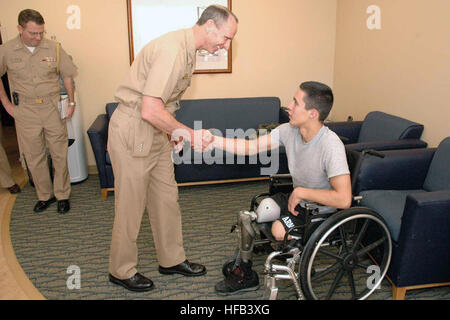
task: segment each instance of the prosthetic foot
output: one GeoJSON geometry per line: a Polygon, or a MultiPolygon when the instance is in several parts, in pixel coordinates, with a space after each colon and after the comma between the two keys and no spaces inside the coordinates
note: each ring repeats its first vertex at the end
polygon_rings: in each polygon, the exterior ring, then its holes
{"type": "Polygon", "coordinates": [[[252,261],[246,262],[241,262],[239,266],[226,276],[225,279],[216,284],[215,290],[218,295],[228,295],[241,293],[251,291],[257,290],[259,287],[259,279],[257,273],[251,269],[252,261]]]}

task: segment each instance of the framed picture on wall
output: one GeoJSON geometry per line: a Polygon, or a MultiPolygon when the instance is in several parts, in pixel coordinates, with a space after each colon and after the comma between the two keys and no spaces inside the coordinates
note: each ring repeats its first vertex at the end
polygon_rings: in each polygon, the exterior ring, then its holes
{"type": "MultiPolygon", "coordinates": [[[[198,20],[202,13],[209,5],[216,4],[224,6],[231,10],[231,0],[127,0],[130,65],[141,49],[152,40],[168,32],[180,29],[192,27],[198,20]]],[[[201,50],[197,51],[195,73],[232,73],[232,49],[230,45],[229,51],[222,49],[213,54],[211,54],[205,50],[201,50]]]]}

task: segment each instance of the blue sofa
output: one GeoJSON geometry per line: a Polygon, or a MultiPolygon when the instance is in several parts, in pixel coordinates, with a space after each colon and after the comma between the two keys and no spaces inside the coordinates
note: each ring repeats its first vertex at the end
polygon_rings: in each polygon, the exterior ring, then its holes
{"type": "MultiPolygon", "coordinates": [[[[190,147],[185,147],[181,156],[174,154],[175,179],[180,185],[210,183],[244,180],[260,179],[270,174],[283,173],[288,173],[288,167],[284,147],[279,148],[276,152],[262,156],[240,158],[226,153],[217,154],[217,149],[210,153],[202,154],[195,153],[190,147]],[[272,157],[277,157],[279,166],[273,166],[266,161],[272,157]],[[191,158],[191,163],[182,160],[191,158]],[[222,162],[217,160],[223,158],[222,162]]],[[[255,98],[202,99],[180,101],[181,107],[175,114],[176,120],[194,129],[194,121],[201,121],[204,129],[213,129],[220,130],[225,137],[226,129],[241,129],[245,132],[250,129],[257,129],[260,125],[286,122],[288,119],[285,113],[280,107],[280,100],[276,97],[259,97],[255,98]]],[[[105,114],[100,114],[92,124],[87,131],[94,154],[99,175],[103,199],[107,198],[107,192],[114,189],[114,178],[111,163],[107,149],[108,129],[109,121],[118,104],[114,103],[107,103],[105,114]]]]}

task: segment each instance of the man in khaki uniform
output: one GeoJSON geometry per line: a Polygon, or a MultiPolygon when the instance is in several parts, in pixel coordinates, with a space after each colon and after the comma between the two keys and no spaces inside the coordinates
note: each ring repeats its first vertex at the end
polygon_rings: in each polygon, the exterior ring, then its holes
{"type": "Polygon", "coordinates": [[[13,179],[10,165],[5,151],[1,142],[2,136],[2,131],[1,118],[0,121],[0,186],[4,188],[7,188],[10,193],[13,194],[19,193],[21,191],[19,186],[15,183],[13,179]]]}
{"type": "Polygon", "coordinates": [[[108,147],[115,178],[115,217],[111,244],[109,274],[110,281],[133,291],[147,291],[153,289],[153,282],[136,271],[138,253],[136,243],[143,213],[147,209],[152,229],[159,265],[159,272],[163,274],[181,274],[187,276],[199,276],[206,273],[205,266],[187,261],[183,245],[180,208],[178,202],[178,191],[174,176],[174,169],[171,157],[171,143],[168,136],[178,129],[187,132],[186,138],[196,150],[204,150],[212,140],[208,130],[193,130],[176,121],[173,114],[179,107],[179,100],[189,85],[195,66],[196,50],[205,49],[212,53],[222,48],[228,50],[231,42],[237,31],[238,20],[227,8],[219,6],[209,6],[203,13],[196,25],[191,28],[168,33],[150,42],[136,57],[124,81],[118,88],[115,95],[120,104],[114,113],[109,124],[108,147]]]}
{"type": "Polygon", "coordinates": [[[68,141],[67,131],[65,122],[58,111],[59,91],[60,93],[59,76],[62,78],[70,100],[69,107],[66,114],[66,118],[70,118],[75,110],[74,89],[72,79],[76,71],[76,67],[62,48],[56,42],[43,38],[45,25],[44,20],[38,11],[27,9],[19,13],[19,36],[0,46],[0,75],[8,72],[14,105],[7,98],[3,85],[0,83],[0,98],[7,112],[14,117],[17,131],[19,146],[35,184],[38,201],[34,208],[34,212],[41,212],[58,199],[58,213],[65,213],[70,210],[69,198],[71,189],[67,163],[68,141]],[[47,161],[46,148],[48,148],[52,159],[55,171],[53,185],[51,180],[47,161]]]}

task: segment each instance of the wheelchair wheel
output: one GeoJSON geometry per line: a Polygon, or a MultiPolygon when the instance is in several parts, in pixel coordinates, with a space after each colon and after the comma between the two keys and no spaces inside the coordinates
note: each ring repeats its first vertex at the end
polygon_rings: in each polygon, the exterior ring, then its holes
{"type": "Polygon", "coordinates": [[[356,207],[340,211],[331,216],[318,227],[309,239],[302,254],[298,274],[303,293],[307,299],[320,300],[336,299],[347,300],[364,300],[378,288],[386,273],[391,259],[392,245],[389,231],[382,217],[372,210],[361,207],[356,207]]]}

